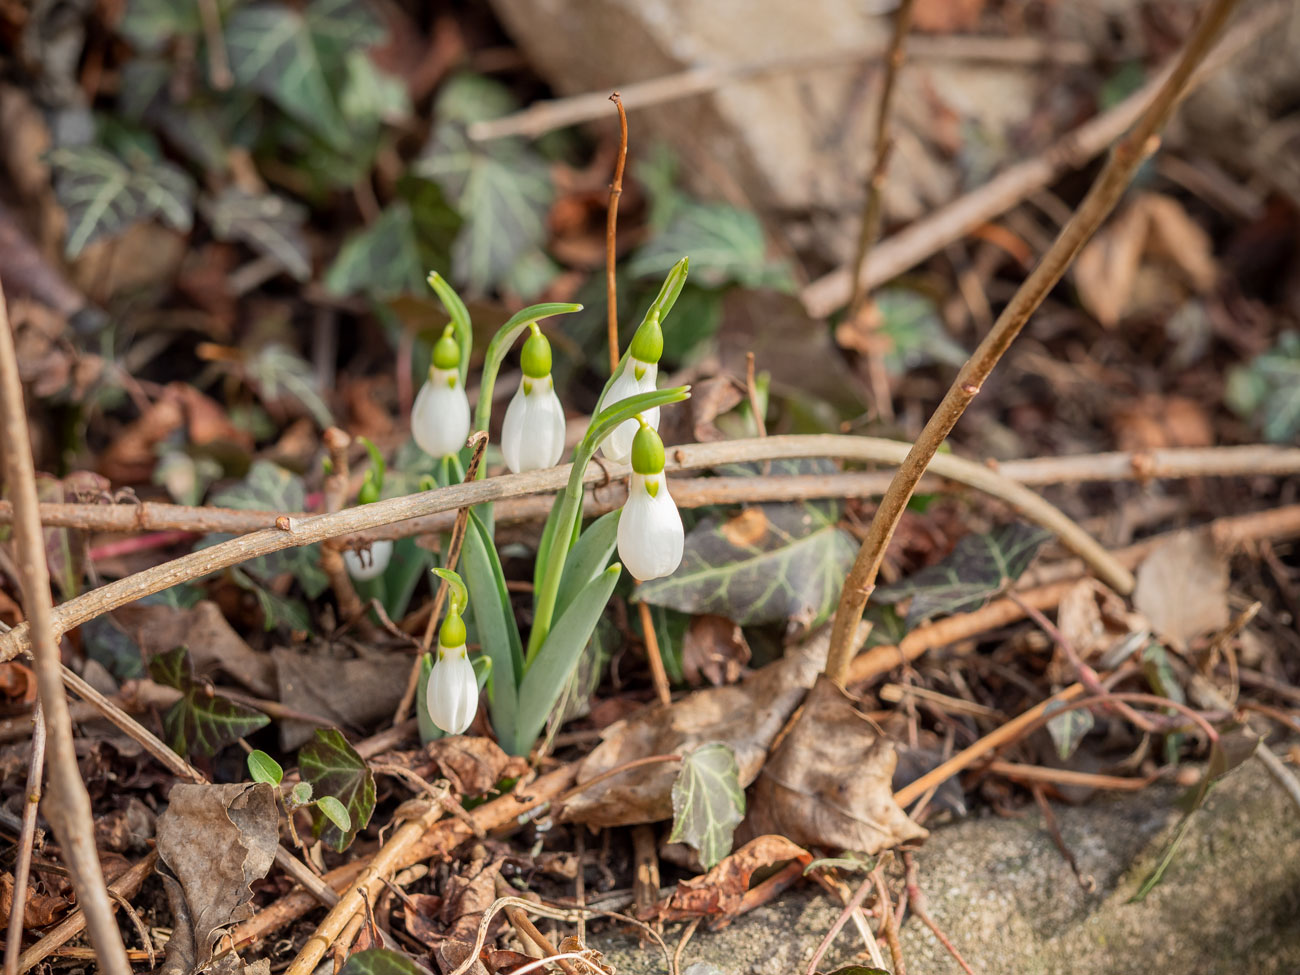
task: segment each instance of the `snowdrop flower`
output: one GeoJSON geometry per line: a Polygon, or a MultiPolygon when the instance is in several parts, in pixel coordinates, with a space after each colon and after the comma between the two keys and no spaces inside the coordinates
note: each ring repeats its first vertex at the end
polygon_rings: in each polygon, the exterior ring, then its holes
{"type": "Polygon", "coordinates": [[[413,437],[421,448],[435,458],[458,453],[466,444],[470,427],[470,411],[467,395],[460,377],[460,350],[455,337],[453,326],[449,324],[435,346],[427,380],[420,389],[413,407],[411,423],[413,437]]]}
{"type": "MultiPolygon", "coordinates": [[[[657,313],[652,312],[635,335],[620,373],[611,386],[601,406],[607,408],[636,394],[654,391],[656,387],[658,364],[663,348],[662,331],[657,313]]],[[[617,427],[602,443],[601,450],[609,460],[620,463],[626,463],[633,450],[633,442],[639,430],[638,420],[630,419],[617,427]]],[[[654,407],[642,413],[643,424],[656,431],[659,424],[660,408],[654,407]]]]}
{"type": "Polygon", "coordinates": [[[359,551],[350,549],[343,552],[344,563],[351,578],[357,581],[365,581],[375,579],[384,573],[390,563],[394,545],[393,540],[376,540],[369,547],[359,551]]]}
{"type": "Polygon", "coordinates": [[[551,372],[551,349],[548,341],[534,323],[532,333],[524,345],[521,358],[523,378],[507,409],[502,430],[501,449],[508,467],[514,473],[551,467],[558,463],[563,453],[565,436],[565,418],[563,408],[555,393],[551,372]]]}
{"type": "Polygon", "coordinates": [[[474,668],[467,655],[465,626],[459,611],[453,603],[440,630],[435,662],[429,676],[426,693],[426,704],[430,717],[435,725],[446,733],[454,735],[464,734],[472,722],[478,708],[479,690],[474,668]]]}
{"type": "Polygon", "coordinates": [[[669,493],[664,473],[664,448],[658,433],[643,421],[634,437],[630,452],[633,474],[630,479],[629,496],[623,508],[618,527],[617,544],[620,560],[637,580],[643,581],[669,575],[675,571],[683,559],[684,529],[679,512],[669,493]]]}

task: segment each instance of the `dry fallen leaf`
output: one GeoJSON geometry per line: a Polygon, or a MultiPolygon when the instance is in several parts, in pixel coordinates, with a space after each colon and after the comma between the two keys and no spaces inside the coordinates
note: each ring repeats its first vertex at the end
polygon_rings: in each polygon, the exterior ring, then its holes
{"type": "Polygon", "coordinates": [[[654,917],[660,921],[680,921],[700,917],[716,918],[715,927],[720,927],[736,915],[755,871],[768,866],[790,860],[797,860],[806,865],[812,861],[811,854],[785,837],[778,835],[760,835],[726,857],[702,876],[679,882],[675,891],[654,908],[654,917]]]}
{"type": "Polygon", "coordinates": [[[697,442],[718,441],[726,439],[726,435],[714,423],[719,416],[728,412],[740,404],[745,397],[737,385],[729,376],[716,376],[692,385],[692,398],[689,403],[694,438],[697,442]]]}
{"type": "MultiPolygon", "coordinates": [[[[496,900],[496,882],[506,858],[505,850],[490,851],[483,847],[475,847],[469,863],[463,865],[450,876],[445,889],[440,913],[445,935],[454,940],[473,942],[484,914],[496,900]]],[[[499,914],[492,921],[498,927],[505,922],[505,915],[499,914]]]]}
{"type": "Polygon", "coordinates": [[[36,685],[34,675],[28,667],[16,661],[11,661],[0,664],[0,701],[7,707],[24,707],[33,703],[36,697],[36,685]]]}
{"type": "MultiPolygon", "coordinates": [[[[285,648],[275,648],[271,653],[279,689],[278,699],[285,706],[305,714],[318,716],[344,728],[362,729],[382,717],[390,716],[399,702],[404,688],[404,681],[393,677],[410,669],[410,658],[407,654],[387,653],[356,659],[340,660],[318,655],[301,654],[285,648]]],[[[279,722],[281,747],[287,750],[295,749],[311,738],[316,726],[307,722],[283,720],[279,722]]]]}
{"type": "Polygon", "coordinates": [[[714,615],[703,615],[692,618],[685,634],[682,647],[682,666],[684,675],[689,685],[698,686],[706,680],[716,686],[735,683],[740,677],[743,669],[751,658],[751,652],[740,626],[725,617],[714,615]]]}
{"type": "MultiPolygon", "coordinates": [[[[1070,589],[1058,605],[1057,626],[1061,634],[1084,662],[1090,662],[1131,634],[1144,631],[1146,627],[1143,617],[1129,611],[1123,599],[1101,583],[1091,579],[1083,579],[1070,589]]],[[[1078,678],[1075,670],[1062,650],[1056,648],[1048,670],[1048,681],[1055,685],[1063,685],[1078,678]]]]}
{"type": "Polygon", "coordinates": [[[892,781],[897,759],[893,746],[868,719],[856,710],[852,700],[830,680],[821,676],[809,693],[799,718],[770,755],[755,784],[749,806],[748,829],[753,834],[779,833],[802,845],[861,851],[869,854],[927,837],[928,832],[911,821],[893,799],[892,781]]]}
{"type": "MultiPolygon", "coordinates": [[[[824,665],[829,642],[829,629],[824,629],[801,647],[735,685],[698,691],[668,706],[652,705],[604,729],[603,740],[580,765],[576,778],[580,784],[638,758],[684,752],[705,742],[724,742],[732,748],[737,761],[741,787],[747,786],[757,775],[772,742],[824,665]]],[[[599,827],[663,821],[673,815],[670,793],[679,769],[677,763],[665,762],[635,768],[612,777],[598,788],[582,792],[569,801],[560,813],[562,819],[599,827]]]]}
{"type": "MultiPolygon", "coordinates": [[[[26,896],[23,906],[23,923],[26,928],[32,929],[45,927],[53,923],[65,914],[71,906],[71,902],[68,898],[55,894],[43,892],[29,882],[26,896]]],[[[14,878],[11,872],[0,874],[0,917],[7,920],[12,910],[14,887],[14,878]]]]}
{"type": "Polygon", "coordinates": [[[1185,531],[1157,546],[1137,569],[1133,603],[1150,623],[1155,632],[1178,650],[1185,650],[1190,641],[1226,626],[1230,617],[1227,596],[1229,576],[1227,561],[1208,533],[1185,531]]]}
{"type": "Polygon", "coordinates": [[[376,761],[407,768],[427,780],[446,779],[456,795],[475,797],[489,792],[504,778],[518,777],[528,769],[527,759],[507,755],[493,740],[481,737],[459,735],[433,740],[417,751],[386,753],[376,761]]]}
{"type": "Polygon", "coordinates": [[[251,883],[265,876],[273,861],[278,842],[278,812],[274,787],[267,783],[242,783],[221,785],[177,783],[169,794],[169,806],[157,820],[157,848],[162,861],[174,876],[183,896],[184,913],[189,922],[183,935],[193,944],[191,968],[202,966],[210,959],[215,939],[224,926],[251,916],[251,883]]]}

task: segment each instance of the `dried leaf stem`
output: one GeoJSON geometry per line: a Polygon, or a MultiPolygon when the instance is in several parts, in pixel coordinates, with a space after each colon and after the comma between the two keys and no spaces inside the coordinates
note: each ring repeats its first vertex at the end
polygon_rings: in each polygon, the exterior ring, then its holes
{"type": "Polygon", "coordinates": [[[18,975],[25,907],[36,828],[38,806],[41,794],[46,741],[46,728],[42,709],[38,700],[32,718],[31,756],[24,800],[21,830],[13,872],[14,882],[6,939],[4,961],[4,975],[18,975]]]}
{"type": "Polygon", "coordinates": [[[877,509],[854,564],[844,584],[834,622],[825,674],[843,687],[853,653],[852,638],[856,632],[892,536],[917,485],[938,450],[1007,349],[1080,250],[1116,204],[1143,160],[1154,150],[1156,135],[1171,115],[1189,79],[1239,0],[1211,0],[1173,69],[1137,123],[1119,143],[1081,204],[959,373],[913,445],[877,509]]]}
{"type": "Polygon", "coordinates": [[[44,536],[40,520],[32,450],[14,340],[4,295],[0,293],[0,434],[5,457],[5,483],[14,505],[14,554],[21,587],[38,693],[46,721],[48,774],[45,814],[55,832],[78,899],[86,916],[87,925],[101,971],[109,975],[130,975],[131,971],[97,855],[90,798],[79,771],[68,705],[62,684],[60,652],[51,595],[44,536]]]}
{"type": "Polygon", "coordinates": [[[883,211],[883,188],[893,147],[891,130],[893,98],[904,57],[904,42],[910,30],[915,0],[901,0],[895,13],[892,36],[885,58],[884,73],[876,120],[874,146],[874,161],[867,180],[866,193],[857,243],[853,263],[853,284],[847,314],[851,321],[860,313],[868,293],[863,284],[862,271],[867,255],[879,236],[883,211]]]}
{"type": "Polygon", "coordinates": [[[620,356],[618,320],[616,272],[616,239],[617,219],[628,146],[628,129],[626,113],[619,91],[615,91],[607,99],[614,103],[618,113],[620,132],[614,175],[610,186],[606,230],[606,279],[608,348],[611,375],[616,370],[620,356]]]}

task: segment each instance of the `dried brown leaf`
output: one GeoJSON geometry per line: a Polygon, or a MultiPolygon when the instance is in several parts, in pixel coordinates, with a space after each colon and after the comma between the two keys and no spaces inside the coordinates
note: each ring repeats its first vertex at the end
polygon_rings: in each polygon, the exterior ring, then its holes
{"type": "Polygon", "coordinates": [[[1185,531],[1157,546],[1138,568],[1133,602],[1159,635],[1180,651],[1186,649],[1190,641],[1226,626],[1230,616],[1227,598],[1229,575],[1227,561],[1208,533],[1185,531]]]}
{"type": "Polygon", "coordinates": [[[403,906],[405,925],[408,932],[426,946],[435,947],[444,940],[442,926],[434,921],[440,913],[442,905],[442,898],[436,895],[420,893],[410,894],[403,901],[403,906]]]}
{"type": "Polygon", "coordinates": [[[36,687],[34,675],[28,667],[16,661],[0,664],[0,700],[8,707],[17,706],[21,707],[32,704],[36,697],[36,687]]]}
{"type": "Polygon", "coordinates": [[[892,783],[897,757],[892,744],[871,721],[857,711],[851,698],[825,677],[818,678],[797,721],[773,751],[754,786],[747,823],[752,834],[781,834],[802,845],[861,851],[869,854],[927,837],[928,832],[911,821],[893,799],[892,783]]]}
{"type": "MultiPolygon", "coordinates": [[[[1062,599],[1057,609],[1057,626],[1061,634],[1084,662],[1090,662],[1130,634],[1145,629],[1145,622],[1142,617],[1129,611],[1123,599],[1104,585],[1094,580],[1085,579],[1073,586],[1062,599]]],[[[1057,686],[1077,679],[1077,674],[1062,650],[1057,647],[1048,670],[1048,680],[1057,686]]]]}
{"type": "Polygon", "coordinates": [[[193,941],[196,965],[201,966],[210,959],[215,938],[224,926],[251,916],[251,883],[265,876],[272,863],[278,843],[278,813],[274,787],[267,783],[244,783],[220,785],[179,783],[171,789],[168,808],[157,821],[157,848],[163,862],[179,882],[189,920],[187,936],[193,941]]]}
{"type": "MultiPolygon", "coordinates": [[[[29,883],[23,906],[23,919],[24,927],[30,929],[40,928],[50,925],[67,913],[71,906],[70,899],[55,893],[48,893],[29,883]]],[[[0,917],[7,920],[12,910],[14,887],[14,877],[10,871],[0,875],[0,917]]]]}
{"type": "Polygon", "coordinates": [[[509,756],[492,739],[460,735],[439,739],[425,745],[422,751],[409,754],[410,768],[426,779],[445,778],[457,795],[476,797],[491,791],[503,778],[518,777],[528,769],[527,759],[509,756]]]}
{"type": "MultiPolygon", "coordinates": [[[[579,784],[640,758],[684,752],[706,742],[724,742],[732,748],[738,764],[740,785],[747,786],[757,776],[772,742],[825,663],[830,631],[825,629],[780,660],[756,672],[738,684],[699,691],[668,706],[655,704],[607,727],[602,741],[580,765],[576,778],[579,784]]],[[[675,763],[657,763],[623,772],[571,799],[560,813],[562,819],[599,827],[654,822],[672,818],[671,788],[679,770],[675,763]]]]}
{"type": "Polygon", "coordinates": [[[725,440],[726,436],[716,425],[715,420],[740,404],[744,397],[736,383],[729,376],[716,376],[692,385],[690,407],[695,441],[701,442],[725,440]]]}
{"type": "MultiPolygon", "coordinates": [[[[403,683],[392,676],[409,668],[409,656],[389,653],[356,659],[340,660],[325,656],[301,654],[285,648],[275,648],[271,653],[279,690],[278,698],[285,706],[305,714],[319,716],[343,728],[360,729],[392,713],[402,697],[403,683]]],[[[311,738],[316,726],[302,721],[282,720],[279,724],[281,745],[286,751],[298,747],[311,738]]]]}
{"type": "Polygon", "coordinates": [[[505,859],[504,852],[491,852],[477,847],[476,852],[471,861],[453,874],[446,885],[440,917],[445,926],[445,934],[452,939],[473,942],[484,914],[496,900],[496,882],[505,859]]]}
{"type": "Polygon", "coordinates": [[[740,626],[725,617],[713,615],[702,615],[692,619],[684,636],[682,650],[682,668],[688,683],[697,686],[706,680],[716,686],[735,683],[740,677],[743,669],[751,658],[751,652],[740,626]]]}
{"type": "Polygon", "coordinates": [[[806,865],[812,861],[811,854],[782,835],[760,835],[726,857],[702,876],[679,882],[676,889],[670,896],[655,907],[655,919],[662,921],[680,921],[705,916],[722,919],[734,917],[737,913],[752,876],[758,869],[791,860],[797,860],[806,865]]]}

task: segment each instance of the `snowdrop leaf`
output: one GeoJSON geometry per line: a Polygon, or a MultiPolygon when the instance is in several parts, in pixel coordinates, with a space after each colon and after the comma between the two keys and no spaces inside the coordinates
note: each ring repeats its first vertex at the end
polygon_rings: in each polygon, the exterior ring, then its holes
{"type": "Polygon", "coordinates": [[[490,534],[476,512],[471,509],[462,549],[461,568],[469,596],[468,616],[473,622],[477,641],[492,663],[495,676],[489,705],[493,726],[503,741],[507,741],[515,728],[516,716],[516,688],[524,673],[524,662],[522,645],[499,559],[490,534]]]}
{"type": "Polygon", "coordinates": [[[617,532],[621,509],[617,509],[596,519],[581,535],[566,557],[563,574],[557,596],[555,614],[561,615],[574,598],[605,569],[617,546],[617,532]]]}

